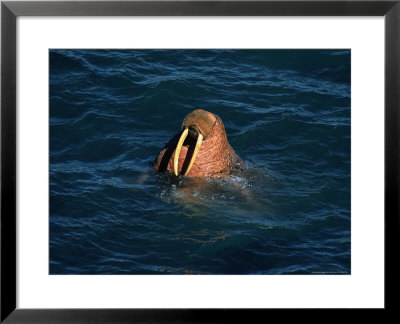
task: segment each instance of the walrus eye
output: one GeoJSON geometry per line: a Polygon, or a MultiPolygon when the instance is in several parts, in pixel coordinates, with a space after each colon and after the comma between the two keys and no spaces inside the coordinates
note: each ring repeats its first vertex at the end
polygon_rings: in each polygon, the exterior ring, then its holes
{"type": "MultiPolygon", "coordinates": [[[[189,131],[188,128],[185,128],[180,137],[174,153],[174,172],[177,177],[178,175],[178,162],[182,146],[187,136],[189,131]]],[[[189,172],[195,160],[203,140],[203,136],[199,131],[198,135],[195,148],[188,167],[184,174],[185,177],[189,172]]]]}

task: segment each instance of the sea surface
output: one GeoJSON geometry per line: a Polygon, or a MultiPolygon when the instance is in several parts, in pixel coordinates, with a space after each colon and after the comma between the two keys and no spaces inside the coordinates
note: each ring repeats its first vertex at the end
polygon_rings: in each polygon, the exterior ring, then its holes
{"type": "Polygon", "coordinates": [[[49,50],[50,130],[49,148],[50,154],[49,274],[56,274],[293,274],[351,274],[350,182],[351,109],[350,50],[56,50],[49,50]],[[198,107],[219,115],[224,123],[230,144],[246,164],[242,173],[221,179],[172,178],[154,171],[152,163],[167,141],[179,131],[184,117],[198,107]]]}

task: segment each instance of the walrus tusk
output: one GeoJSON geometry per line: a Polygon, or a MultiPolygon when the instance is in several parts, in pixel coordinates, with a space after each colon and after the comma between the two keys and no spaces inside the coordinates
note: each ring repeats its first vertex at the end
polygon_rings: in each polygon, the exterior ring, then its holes
{"type": "Polygon", "coordinates": [[[203,139],[203,137],[201,133],[199,133],[196,144],[193,154],[188,167],[184,174],[185,177],[189,172],[196,158],[198,152],[202,143],[203,139]]]}
{"type": "Polygon", "coordinates": [[[174,159],[174,172],[177,177],[178,175],[178,162],[182,146],[188,134],[188,128],[185,128],[185,129],[182,133],[179,140],[175,150],[174,159]]]}

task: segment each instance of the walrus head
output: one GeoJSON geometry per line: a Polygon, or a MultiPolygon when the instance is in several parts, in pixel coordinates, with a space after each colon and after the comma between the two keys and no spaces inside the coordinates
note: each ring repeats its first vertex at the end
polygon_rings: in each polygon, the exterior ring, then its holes
{"type": "Polygon", "coordinates": [[[170,171],[176,176],[181,175],[195,177],[213,177],[222,176],[230,173],[239,166],[243,165],[241,161],[229,144],[227,138],[223,123],[220,117],[204,110],[198,109],[192,112],[185,117],[182,124],[181,131],[171,139],[160,153],[154,163],[155,168],[161,172],[170,171]]]}

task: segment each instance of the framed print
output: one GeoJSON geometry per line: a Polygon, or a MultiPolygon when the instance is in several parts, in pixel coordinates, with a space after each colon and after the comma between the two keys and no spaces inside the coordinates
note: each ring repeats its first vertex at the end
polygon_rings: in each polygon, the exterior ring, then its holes
{"type": "Polygon", "coordinates": [[[1,54],[1,155],[2,159],[1,236],[1,320],[7,322],[161,322],[234,321],[238,314],[251,317],[275,309],[376,309],[380,315],[394,309],[393,293],[398,282],[393,261],[398,253],[399,73],[399,1],[91,1],[4,1],[1,6],[2,41],[1,54]]]}

